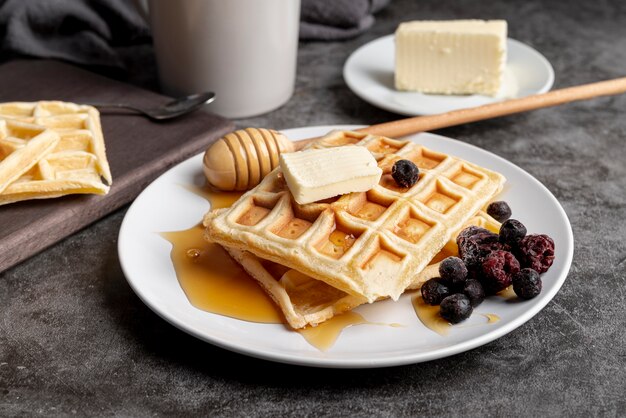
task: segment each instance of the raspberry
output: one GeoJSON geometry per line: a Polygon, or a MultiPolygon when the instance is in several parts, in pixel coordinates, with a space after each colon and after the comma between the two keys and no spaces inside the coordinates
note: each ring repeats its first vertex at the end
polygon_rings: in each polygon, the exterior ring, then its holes
{"type": "Polygon", "coordinates": [[[452,323],[458,323],[468,318],[473,311],[469,298],[463,294],[458,293],[447,297],[441,302],[440,310],[440,314],[443,318],[452,323]]]}
{"type": "Polygon", "coordinates": [[[441,278],[434,278],[427,281],[422,285],[421,290],[422,297],[425,302],[430,305],[439,305],[443,299],[450,295],[450,290],[446,285],[442,283],[441,278]]]}
{"type": "Polygon", "coordinates": [[[542,282],[539,273],[530,268],[524,268],[514,275],[512,279],[513,288],[517,296],[523,299],[531,299],[539,295],[542,289],[542,282]]]}
{"type": "Polygon", "coordinates": [[[467,277],[468,272],[467,268],[464,263],[460,258],[456,257],[448,257],[441,262],[439,268],[439,273],[443,281],[448,283],[451,287],[455,288],[462,287],[467,277]]]}
{"type": "Polygon", "coordinates": [[[463,290],[463,292],[469,299],[472,307],[475,307],[481,304],[485,298],[485,293],[483,288],[481,284],[478,280],[472,279],[468,279],[465,283],[463,290]]]}
{"type": "Polygon", "coordinates": [[[508,219],[501,225],[499,233],[499,238],[500,242],[508,244],[514,246],[526,235],[527,229],[522,223],[517,220],[513,219],[508,219]]]}
{"type": "Polygon", "coordinates": [[[531,268],[539,273],[543,273],[547,271],[553,263],[555,256],[555,246],[554,241],[548,236],[543,234],[541,235],[529,235],[525,237],[519,242],[518,247],[517,255],[519,259],[520,263],[523,268],[531,268]]]}
{"type": "Polygon", "coordinates": [[[412,161],[403,159],[395,162],[392,168],[391,174],[393,178],[400,187],[408,188],[413,186],[417,182],[419,175],[419,169],[412,161]]]}
{"type": "Polygon", "coordinates": [[[511,252],[500,250],[496,250],[486,256],[482,264],[482,274],[480,278],[486,294],[495,294],[511,285],[512,276],[520,270],[520,264],[511,252]]]}
{"type": "Polygon", "coordinates": [[[490,204],[487,208],[487,213],[499,222],[503,222],[511,217],[512,212],[508,204],[504,201],[495,201],[490,204]]]}
{"type": "Polygon", "coordinates": [[[508,245],[499,242],[499,237],[495,234],[485,230],[485,232],[478,232],[466,238],[465,237],[466,235],[457,237],[457,240],[459,255],[465,263],[469,270],[478,269],[487,255],[493,251],[498,250],[507,250],[509,249],[508,245]]]}

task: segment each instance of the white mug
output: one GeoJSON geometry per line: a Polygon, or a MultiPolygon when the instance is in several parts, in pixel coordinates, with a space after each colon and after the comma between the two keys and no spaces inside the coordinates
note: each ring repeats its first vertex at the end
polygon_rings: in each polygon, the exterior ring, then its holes
{"type": "Polygon", "coordinates": [[[300,0],[149,0],[149,20],[152,32],[161,86],[166,95],[178,96],[205,91],[216,92],[216,100],[207,106],[208,110],[229,118],[242,118],[266,113],[283,105],[292,96],[295,82],[300,6],[300,0]]]}

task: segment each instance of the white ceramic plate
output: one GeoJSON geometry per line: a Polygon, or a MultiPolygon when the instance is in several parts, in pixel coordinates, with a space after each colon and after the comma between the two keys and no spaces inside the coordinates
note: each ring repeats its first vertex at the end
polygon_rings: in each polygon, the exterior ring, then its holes
{"type": "MultiPolygon", "coordinates": [[[[543,275],[543,292],[535,299],[521,303],[511,303],[497,297],[488,298],[466,323],[452,327],[448,336],[441,336],[426,328],[415,315],[409,295],[403,296],[398,302],[386,301],[360,307],[356,310],[368,321],[376,323],[399,323],[404,327],[396,327],[364,324],[345,329],[331,349],[323,353],[307,343],[301,335],[280,325],[251,323],[201,311],[190,304],[178,283],[170,258],[171,245],[157,232],[187,229],[198,223],[209,208],[207,201],[188,190],[185,185],[203,185],[202,155],[197,155],[171,169],[149,185],[130,207],[121,226],[118,249],[120,262],[129,283],[141,299],[152,309],[170,323],[201,339],[227,349],[269,360],[310,366],[356,368],[391,366],[425,361],[448,356],[480,346],[502,336],[523,324],[535,315],[554,297],[566,278],[573,256],[573,235],[567,216],[557,200],[542,184],[520,168],[493,154],[468,144],[440,136],[426,133],[410,137],[415,141],[437,150],[458,156],[504,174],[509,182],[502,196],[511,205],[515,217],[525,223],[529,231],[549,234],[556,242],[556,259],[550,270],[543,275]],[[499,322],[488,324],[478,313],[492,313],[502,318],[499,322]]],[[[294,140],[322,135],[334,128],[355,128],[331,126],[285,130],[285,134],[294,140]]]]}
{"type": "Polygon", "coordinates": [[[508,52],[503,87],[497,97],[491,97],[480,95],[450,96],[397,91],[394,87],[394,72],[395,48],[393,35],[388,35],[367,43],[352,53],[344,65],[343,74],[348,87],[359,97],[373,105],[392,112],[410,116],[436,114],[464,108],[474,107],[506,99],[547,92],[552,87],[554,80],[554,72],[552,66],[544,56],[529,46],[509,38],[507,42],[508,52]]]}

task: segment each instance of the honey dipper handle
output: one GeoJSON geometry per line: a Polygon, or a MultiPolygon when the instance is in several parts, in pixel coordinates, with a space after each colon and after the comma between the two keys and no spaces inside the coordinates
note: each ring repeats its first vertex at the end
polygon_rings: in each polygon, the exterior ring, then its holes
{"type": "MultiPolygon", "coordinates": [[[[357,130],[365,133],[391,137],[399,137],[420,132],[448,127],[481,120],[489,119],[562,104],[582,100],[603,96],[620,94],[626,92],[626,77],[556,90],[541,94],[503,101],[472,108],[457,110],[435,115],[413,117],[369,126],[357,130]]],[[[296,149],[300,149],[318,137],[296,142],[296,149]]]]}
{"type": "Polygon", "coordinates": [[[503,101],[472,108],[458,110],[436,115],[414,117],[370,126],[358,130],[366,133],[392,137],[399,137],[414,133],[436,129],[528,111],[601,96],[613,95],[626,92],[626,77],[615,79],[572,87],[552,91],[520,98],[503,101]]]}

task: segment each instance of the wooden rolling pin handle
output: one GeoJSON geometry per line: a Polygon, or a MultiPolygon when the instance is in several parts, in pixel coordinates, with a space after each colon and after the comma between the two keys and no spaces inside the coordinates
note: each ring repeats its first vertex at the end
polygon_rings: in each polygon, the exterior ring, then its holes
{"type": "MultiPolygon", "coordinates": [[[[597,97],[618,94],[626,92],[626,77],[578,86],[556,90],[541,94],[503,101],[467,109],[463,109],[435,115],[415,117],[369,126],[356,131],[372,134],[397,138],[407,135],[437,129],[524,112],[597,97]]],[[[319,138],[312,138],[296,142],[296,150],[319,138]]]]}

